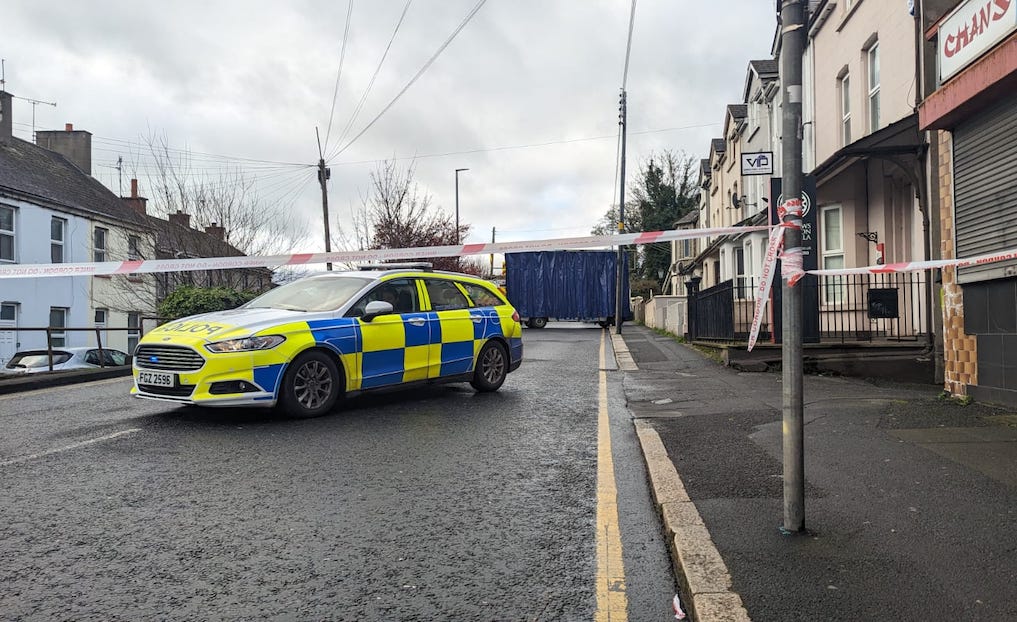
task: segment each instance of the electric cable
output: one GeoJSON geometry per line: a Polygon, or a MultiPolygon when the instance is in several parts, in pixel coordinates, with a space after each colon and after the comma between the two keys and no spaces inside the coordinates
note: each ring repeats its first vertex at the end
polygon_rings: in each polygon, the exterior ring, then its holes
{"type": "Polygon", "coordinates": [[[462,31],[472,18],[488,0],[480,0],[459,25],[424,65],[396,95],[360,132],[335,154],[336,158],[346,150],[353,144],[374,125],[427,70],[447,47],[458,34],[462,31]]]}
{"type": "MultiPolygon", "coordinates": [[[[407,1],[380,60],[352,115],[344,127],[342,133],[337,141],[337,145],[341,144],[348,135],[360,113],[386,59],[391,47],[412,2],[412,0],[407,1]]],[[[331,160],[338,152],[338,146],[336,152],[327,156],[326,159],[331,160]]]]}
{"type": "Polygon", "coordinates": [[[324,147],[327,151],[329,137],[334,115],[340,81],[342,73],[349,35],[353,4],[353,0],[349,0],[344,33],[341,48],[339,62],[328,123],[324,147]]]}

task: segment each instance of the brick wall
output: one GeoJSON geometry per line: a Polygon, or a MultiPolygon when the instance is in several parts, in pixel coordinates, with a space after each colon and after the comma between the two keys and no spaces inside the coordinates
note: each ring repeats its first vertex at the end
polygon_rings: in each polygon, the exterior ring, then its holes
{"type": "MultiPolygon", "coordinates": [[[[964,316],[963,293],[956,280],[956,268],[949,267],[942,270],[942,294],[944,345],[944,388],[953,395],[966,395],[968,384],[977,384],[976,337],[964,334],[964,316]]],[[[952,156],[952,137],[949,132],[939,131],[937,136],[940,154],[939,169],[936,174],[940,199],[940,218],[942,238],[942,257],[946,259],[955,258],[952,156]]]]}

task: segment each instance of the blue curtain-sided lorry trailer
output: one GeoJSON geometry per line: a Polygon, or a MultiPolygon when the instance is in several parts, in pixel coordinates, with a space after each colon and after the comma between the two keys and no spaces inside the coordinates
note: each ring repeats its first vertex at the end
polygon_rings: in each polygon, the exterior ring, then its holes
{"type": "MultiPolygon", "coordinates": [[[[510,253],[505,255],[505,286],[508,299],[529,328],[543,328],[549,320],[593,322],[604,326],[613,325],[616,307],[615,299],[617,254],[613,251],[552,251],[510,253]]],[[[623,320],[630,320],[628,257],[623,262],[622,294],[623,320]]]]}

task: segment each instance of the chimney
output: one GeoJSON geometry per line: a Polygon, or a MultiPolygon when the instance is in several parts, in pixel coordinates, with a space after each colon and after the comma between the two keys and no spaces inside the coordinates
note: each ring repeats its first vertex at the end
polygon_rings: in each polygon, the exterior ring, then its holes
{"type": "Polygon", "coordinates": [[[127,206],[143,215],[147,213],[146,207],[147,199],[138,195],[138,183],[137,179],[131,179],[131,193],[130,197],[121,197],[122,202],[127,206]]]}
{"type": "Polygon", "coordinates": [[[12,113],[12,95],[6,91],[0,90],[0,141],[9,141],[12,137],[12,122],[13,118],[12,113]]]}
{"type": "Polygon", "coordinates": [[[182,210],[178,210],[175,214],[172,213],[168,215],[168,221],[171,223],[176,224],[185,228],[190,228],[189,222],[190,218],[190,215],[181,211],[182,210]]]}
{"type": "Polygon", "coordinates": [[[73,129],[73,124],[67,123],[64,131],[54,130],[36,132],[36,145],[61,154],[88,175],[91,175],[91,132],[73,129]]]}
{"type": "Polygon", "coordinates": [[[224,241],[225,237],[225,231],[224,227],[217,224],[213,222],[210,226],[205,226],[205,232],[219,240],[224,241]]]}

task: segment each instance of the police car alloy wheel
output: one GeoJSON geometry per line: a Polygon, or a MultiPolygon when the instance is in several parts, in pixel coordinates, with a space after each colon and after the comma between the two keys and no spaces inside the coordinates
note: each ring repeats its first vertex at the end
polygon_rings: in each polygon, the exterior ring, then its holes
{"type": "Polygon", "coordinates": [[[508,357],[504,348],[499,342],[489,341],[482,349],[478,357],[473,379],[470,384],[477,390],[483,392],[495,391],[504,383],[508,370],[508,357]]]}
{"type": "Polygon", "coordinates": [[[331,411],[337,402],[341,390],[340,385],[341,375],[334,361],[327,354],[317,351],[309,351],[299,356],[291,365],[284,380],[279,400],[282,409],[291,416],[304,418],[321,416],[331,411]]]}

